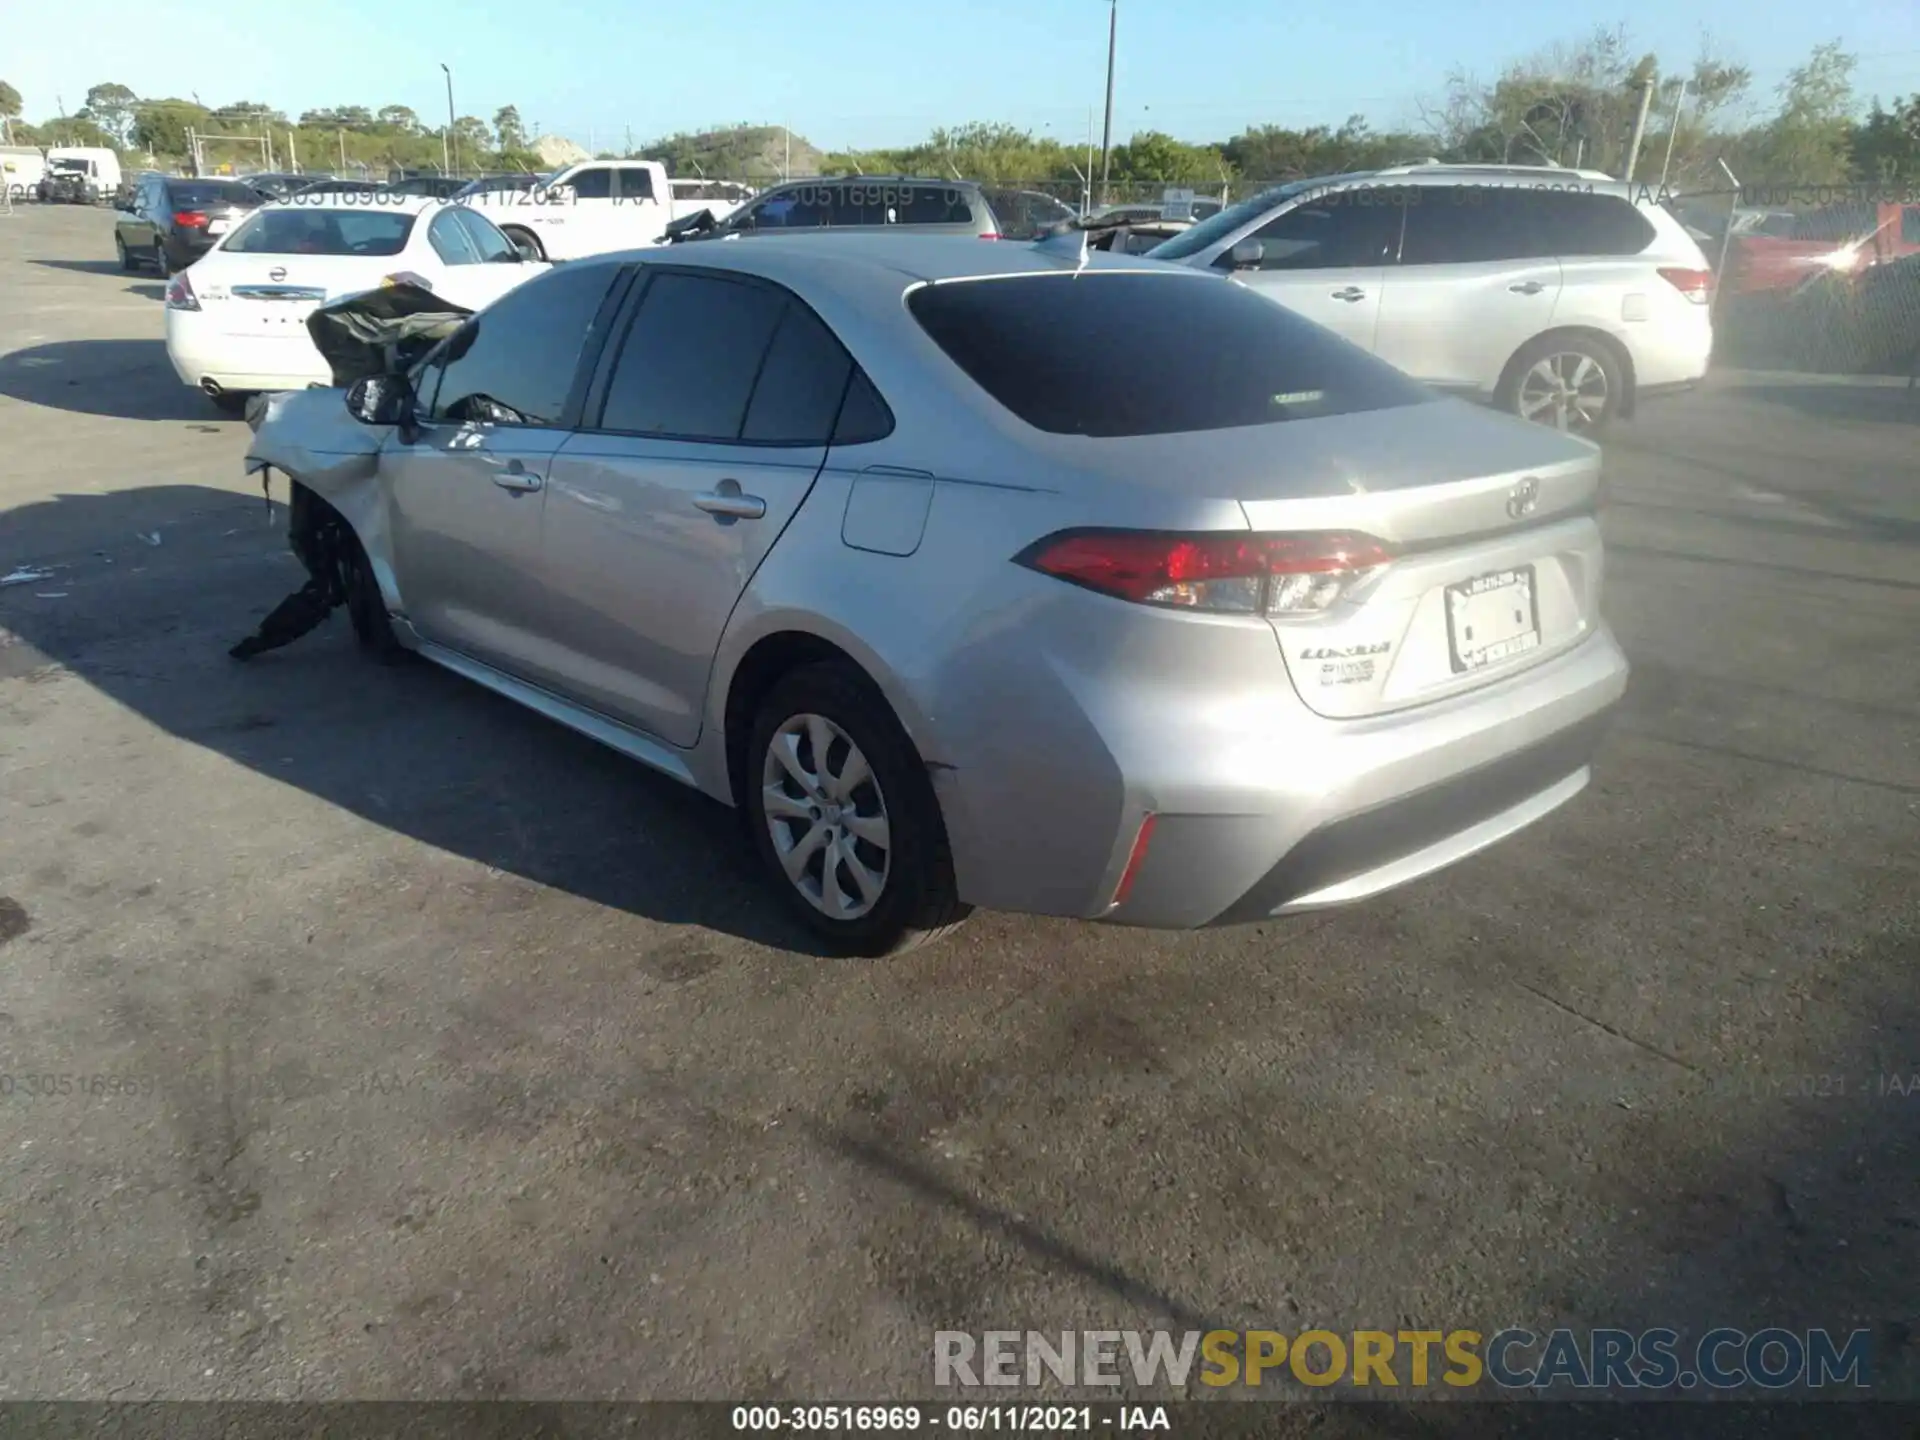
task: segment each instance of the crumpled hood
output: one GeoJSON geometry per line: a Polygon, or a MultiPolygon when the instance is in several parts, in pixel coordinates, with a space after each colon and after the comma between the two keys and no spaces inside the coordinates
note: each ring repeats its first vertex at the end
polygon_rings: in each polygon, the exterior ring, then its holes
{"type": "Polygon", "coordinates": [[[436,343],[453,331],[474,312],[412,283],[398,283],[328,301],[311,312],[305,324],[321,356],[330,365],[334,386],[347,387],[358,379],[396,373],[410,367],[436,343]]]}

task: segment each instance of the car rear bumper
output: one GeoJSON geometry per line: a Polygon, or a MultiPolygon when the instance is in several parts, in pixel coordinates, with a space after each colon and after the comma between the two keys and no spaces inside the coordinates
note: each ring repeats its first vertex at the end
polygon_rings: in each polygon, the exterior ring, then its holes
{"type": "Polygon", "coordinates": [[[963,897],[983,907],[1053,914],[1152,928],[1196,928],[1357,902],[1448,866],[1531,824],[1576,795],[1590,779],[1589,764],[1626,686],[1628,662],[1603,626],[1559,656],[1466,695],[1361,720],[1329,721],[1306,715],[1292,691],[1244,689],[1215,697],[1191,696],[1187,723],[1161,728],[1122,701],[1123,727],[1090,722],[1105,751],[1093,765],[1080,755],[1058,763],[1106,789],[1098,804],[1033,803],[962,767],[935,769],[963,897]],[[1135,856],[1147,816],[1154,819],[1142,852],[1135,856]]]}
{"type": "Polygon", "coordinates": [[[209,379],[224,391],[278,391],[303,389],[313,384],[332,385],[332,372],[303,330],[288,335],[259,337],[223,333],[210,326],[203,312],[168,310],[166,324],[168,357],[181,381],[201,389],[209,379]]]}

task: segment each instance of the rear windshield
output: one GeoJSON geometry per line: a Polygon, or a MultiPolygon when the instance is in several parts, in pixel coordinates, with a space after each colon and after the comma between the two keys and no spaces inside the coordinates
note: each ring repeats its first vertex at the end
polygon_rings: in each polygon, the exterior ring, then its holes
{"type": "Polygon", "coordinates": [[[393,256],[403,250],[416,218],[410,214],[366,209],[303,209],[258,211],[231,234],[224,246],[225,251],[249,254],[279,254],[393,256]]]}
{"type": "Polygon", "coordinates": [[[1412,405],[1438,398],[1433,393],[1327,331],[1224,277],[1152,274],[1136,270],[1032,275],[941,283],[922,287],[910,299],[911,312],[936,343],[996,401],[1028,424],[1050,433],[1116,437],[1225,429],[1412,405]]]}
{"type": "Polygon", "coordinates": [[[196,182],[187,184],[175,184],[168,187],[168,198],[172,204],[186,208],[236,204],[252,206],[259,203],[259,193],[249,186],[227,182],[196,182]]]}

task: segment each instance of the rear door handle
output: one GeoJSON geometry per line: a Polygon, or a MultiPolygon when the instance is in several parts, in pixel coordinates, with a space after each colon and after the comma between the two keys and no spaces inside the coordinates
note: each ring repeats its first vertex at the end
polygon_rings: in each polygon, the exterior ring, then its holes
{"type": "Polygon", "coordinates": [[[702,493],[694,497],[693,504],[704,512],[724,517],[758,519],[766,514],[766,502],[760,497],[741,493],[733,482],[723,482],[733,489],[702,493]]]}
{"type": "Polygon", "coordinates": [[[508,461],[504,470],[495,474],[494,483],[500,488],[517,493],[526,493],[541,490],[543,482],[539,476],[528,472],[521,460],[516,459],[508,461]]]}
{"type": "Polygon", "coordinates": [[[1348,302],[1357,302],[1365,298],[1366,292],[1361,288],[1349,286],[1343,289],[1331,292],[1331,298],[1348,302]]]}
{"type": "Polygon", "coordinates": [[[1541,282],[1529,280],[1524,282],[1514,284],[1509,286],[1511,292],[1524,295],[1533,295],[1541,293],[1546,287],[1541,282]]]}

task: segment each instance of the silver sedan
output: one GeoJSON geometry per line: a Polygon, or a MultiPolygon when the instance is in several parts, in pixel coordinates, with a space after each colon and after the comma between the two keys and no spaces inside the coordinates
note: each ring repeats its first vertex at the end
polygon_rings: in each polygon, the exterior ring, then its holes
{"type": "Polygon", "coordinates": [[[403,375],[274,398],[249,456],[294,478],[301,525],[345,534],[348,606],[361,641],[379,652],[414,651],[740,809],[774,888],[838,951],[885,954],[941,931],[976,906],[1172,929],[1245,921],[1357,901],[1442,868],[1536,821],[1580,791],[1628,666],[1601,618],[1600,453],[1592,444],[1435,395],[1328,332],[1224,279],[1150,261],[965,239],[827,235],[649,250],[560,266],[473,317],[403,375]]]}

